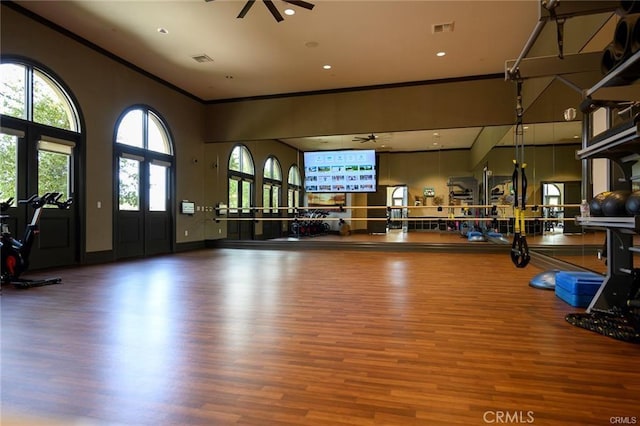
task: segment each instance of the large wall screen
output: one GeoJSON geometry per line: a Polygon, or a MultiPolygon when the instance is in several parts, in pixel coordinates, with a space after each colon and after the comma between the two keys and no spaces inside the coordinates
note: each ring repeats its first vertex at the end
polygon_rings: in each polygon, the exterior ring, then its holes
{"type": "Polygon", "coordinates": [[[321,151],[304,153],[305,175],[305,191],[311,193],[323,192],[327,193],[346,192],[375,192],[377,179],[375,150],[346,150],[342,151],[321,151]]]}

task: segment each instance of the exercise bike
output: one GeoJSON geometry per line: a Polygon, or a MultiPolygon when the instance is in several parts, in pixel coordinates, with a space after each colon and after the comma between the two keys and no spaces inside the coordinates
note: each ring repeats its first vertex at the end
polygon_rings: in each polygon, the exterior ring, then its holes
{"type": "MultiPolygon", "coordinates": [[[[52,192],[42,196],[32,195],[29,199],[17,201],[18,203],[30,205],[34,210],[32,220],[27,226],[22,240],[15,239],[11,234],[6,219],[10,216],[0,213],[0,220],[1,231],[0,236],[1,280],[2,284],[10,283],[19,288],[29,288],[61,283],[61,278],[52,278],[36,280],[23,279],[19,276],[28,269],[31,250],[36,237],[39,233],[39,222],[45,205],[54,205],[61,209],[68,209],[73,202],[71,198],[61,202],[62,193],[52,192]]],[[[13,197],[8,200],[0,203],[0,212],[3,213],[7,211],[13,202],[13,197]]]]}

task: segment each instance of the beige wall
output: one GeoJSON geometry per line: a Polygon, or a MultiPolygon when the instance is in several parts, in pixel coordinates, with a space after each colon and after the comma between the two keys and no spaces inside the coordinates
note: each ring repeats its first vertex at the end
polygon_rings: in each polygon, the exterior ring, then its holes
{"type": "Polygon", "coordinates": [[[438,83],[391,88],[257,100],[218,103],[209,105],[206,112],[207,120],[205,139],[210,142],[280,138],[359,133],[383,132],[507,124],[513,122],[513,87],[500,78],[438,83]]]}

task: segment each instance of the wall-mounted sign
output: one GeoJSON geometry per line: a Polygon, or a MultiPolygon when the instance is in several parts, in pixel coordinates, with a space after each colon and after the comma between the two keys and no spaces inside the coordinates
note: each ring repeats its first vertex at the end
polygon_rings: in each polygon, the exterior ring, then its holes
{"type": "Polygon", "coordinates": [[[424,187],[423,191],[423,195],[426,197],[434,197],[435,195],[435,188],[433,187],[424,187]]]}

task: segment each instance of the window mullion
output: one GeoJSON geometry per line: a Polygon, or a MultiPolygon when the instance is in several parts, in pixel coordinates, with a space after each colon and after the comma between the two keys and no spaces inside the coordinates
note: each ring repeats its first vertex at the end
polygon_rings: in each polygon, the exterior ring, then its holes
{"type": "Polygon", "coordinates": [[[33,68],[25,66],[25,82],[26,112],[26,121],[33,121],[34,100],[33,96],[34,92],[34,86],[33,68]]]}

